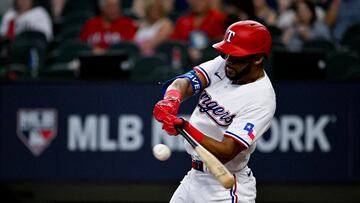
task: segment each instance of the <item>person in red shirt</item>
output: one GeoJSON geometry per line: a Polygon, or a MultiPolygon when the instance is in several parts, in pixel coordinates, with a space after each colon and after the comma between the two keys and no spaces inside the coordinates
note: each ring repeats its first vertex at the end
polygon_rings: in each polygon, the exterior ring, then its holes
{"type": "Polygon", "coordinates": [[[200,50],[208,46],[210,40],[220,39],[225,31],[226,17],[224,14],[217,10],[211,8],[211,0],[187,0],[190,10],[188,14],[179,18],[176,22],[175,28],[171,38],[174,40],[179,40],[187,42],[190,46],[189,54],[190,58],[193,62],[197,61],[201,56],[200,50]]]}
{"type": "Polygon", "coordinates": [[[104,53],[109,46],[117,43],[121,41],[133,40],[137,28],[133,20],[120,14],[120,0],[100,0],[99,4],[101,12],[101,15],[93,18],[87,21],[81,31],[80,36],[80,40],[87,43],[93,47],[94,53],[104,53]]]}

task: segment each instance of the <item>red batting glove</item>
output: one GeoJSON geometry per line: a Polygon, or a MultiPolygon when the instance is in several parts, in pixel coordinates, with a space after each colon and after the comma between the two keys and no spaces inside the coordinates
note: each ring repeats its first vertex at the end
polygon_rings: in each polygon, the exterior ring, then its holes
{"type": "Polygon", "coordinates": [[[177,125],[183,125],[184,121],[184,120],[181,119],[176,117],[176,116],[169,114],[163,120],[163,124],[162,129],[163,129],[170,135],[174,136],[178,135],[178,133],[174,126],[177,125]]]}
{"type": "Polygon", "coordinates": [[[168,116],[169,115],[177,116],[178,110],[180,104],[181,98],[181,93],[177,90],[170,90],[166,92],[166,93],[163,100],[160,100],[155,106],[153,112],[153,114],[156,120],[160,121],[158,122],[163,122],[164,118],[168,116]]]}

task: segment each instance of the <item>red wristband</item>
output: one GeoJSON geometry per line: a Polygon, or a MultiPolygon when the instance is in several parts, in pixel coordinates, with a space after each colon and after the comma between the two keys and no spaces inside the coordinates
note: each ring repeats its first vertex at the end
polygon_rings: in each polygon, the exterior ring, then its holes
{"type": "Polygon", "coordinates": [[[166,91],[166,92],[164,96],[164,99],[173,99],[181,101],[181,96],[182,96],[180,91],[175,89],[173,89],[166,91]]]}
{"type": "Polygon", "coordinates": [[[201,143],[205,137],[205,135],[197,129],[191,125],[187,120],[185,123],[184,130],[185,130],[199,143],[201,143]]]}

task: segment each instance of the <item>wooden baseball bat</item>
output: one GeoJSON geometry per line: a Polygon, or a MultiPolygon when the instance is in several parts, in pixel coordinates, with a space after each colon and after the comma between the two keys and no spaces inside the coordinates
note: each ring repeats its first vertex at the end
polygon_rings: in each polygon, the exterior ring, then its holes
{"type": "Polygon", "coordinates": [[[194,149],[200,157],[207,167],[212,175],[227,189],[232,188],[234,184],[234,177],[220,161],[212,154],[200,144],[196,141],[183,129],[179,126],[175,126],[176,130],[181,134],[194,149]]]}

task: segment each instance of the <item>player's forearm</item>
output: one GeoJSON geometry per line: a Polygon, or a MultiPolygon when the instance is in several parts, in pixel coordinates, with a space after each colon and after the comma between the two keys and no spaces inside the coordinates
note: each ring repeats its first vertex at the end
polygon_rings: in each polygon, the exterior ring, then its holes
{"type": "Polygon", "coordinates": [[[181,101],[183,101],[190,97],[192,95],[192,91],[190,83],[187,79],[181,78],[179,78],[175,80],[174,81],[167,89],[167,91],[172,90],[176,90],[180,92],[182,96],[181,97],[181,101]]]}
{"type": "Polygon", "coordinates": [[[236,155],[244,149],[243,147],[239,146],[239,144],[235,142],[230,138],[226,138],[221,142],[220,142],[209,137],[205,136],[201,143],[200,144],[208,150],[215,156],[223,163],[226,163],[233,159],[236,155]]]}
{"type": "Polygon", "coordinates": [[[189,121],[184,121],[184,130],[186,130],[191,136],[193,138],[204,147],[220,160],[222,163],[226,163],[234,158],[238,153],[246,148],[233,140],[232,138],[226,137],[220,142],[204,134],[195,127],[188,122],[189,121]]]}

